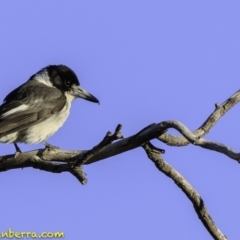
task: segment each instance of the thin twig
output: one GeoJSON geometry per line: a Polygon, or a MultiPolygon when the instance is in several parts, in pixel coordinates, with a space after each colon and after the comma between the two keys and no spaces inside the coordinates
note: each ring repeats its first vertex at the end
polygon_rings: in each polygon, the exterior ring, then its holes
{"type": "MultiPolygon", "coordinates": [[[[210,130],[217,122],[220,118],[232,108],[240,101],[240,90],[237,91],[237,92],[232,95],[232,96],[222,103],[220,104],[215,104],[215,109],[200,127],[194,131],[193,130],[193,134],[197,137],[201,137],[207,134],[210,130]]],[[[158,137],[159,140],[171,146],[185,146],[189,144],[188,140],[182,136],[174,136],[170,134],[166,133],[158,137]]]]}
{"type": "Polygon", "coordinates": [[[102,149],[108,145],[112,144],[114,140],[123,139],[123,136],[121,132],[122,126],[121,124],[118,124],[116,128],[114,133],[112,134],[110,131],[108,132],[107,133],[103,139],[99,144],[95,146],[90,150],[86,152],[79,158],[75,161],[74,166],[81,165],[82,165],[88,162],[92,157],[97,155],[102,149]]]}
{"type": "Polygon", "coordinates": [[[221,153],[227,156],[232,159],[237,161],[239,164],[240,160],[240,153],[229,147],[228,146],[221,143],[214,142],[209,140],[198,137],[197,137],[182,123],[178,121],[165,121],[161,123],[163,127],[169,129],[169,128],[173,128],[182,134],[188,141],[190,143],[196,146],[199,146],[203,148],[221,153]]]}

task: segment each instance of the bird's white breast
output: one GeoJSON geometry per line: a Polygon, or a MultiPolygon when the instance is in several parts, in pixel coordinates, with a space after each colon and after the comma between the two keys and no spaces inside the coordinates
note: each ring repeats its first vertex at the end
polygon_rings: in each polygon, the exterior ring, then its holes
{"type": "Polygon", "coordinates": [[[72,100],[75,99],[71,96],[66,94],[67,100],[66,104],[63,109],[59,112],[55,114],[54,114],[50,117],[42,122],[32,126],[25,130],[23,137],[22,142],[29,143],[38,143],[43,141],[52,136],[64,123],[69,115],[72,100]]]}
{"type": "Polygon", "coordinates": [[[24,132],[22,142],[29,143],[37,143],[45,140],[53,135],[63,124],[66,120],[69,114],[70,106],[65,106],[60,112],[53,115],[49,118],[40,123],[37,124],[30,127],[24,132]]]}

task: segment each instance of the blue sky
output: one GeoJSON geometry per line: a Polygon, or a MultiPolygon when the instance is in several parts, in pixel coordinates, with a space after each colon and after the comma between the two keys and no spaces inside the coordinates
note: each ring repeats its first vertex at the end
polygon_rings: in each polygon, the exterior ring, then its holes
{"type": "MultiPolygon", "coordinates": [[[[214,104],[222,102],[239,89],[240,67],[240,33],[239,29],[240,17],[240,2],[236,1],[144,1],[76,0],[72,1],[46,0],[36,1],[0,1],[0,58],[1,80],[0,99],[4,99],[7,93],[24,82],[33,74],[43,67],[50,64],[65,64],[72,68],[78,76],[82,86],[96,96],[100,101],[100,105],[77,99],[73,104],[70,116],[65,125],[48,141],[52,144],[68,150],[89,149],[100,141],[107,131],[113,131],[118,123],[123,124],[123,133],[125,137],[130,136],[149,124],[166,120],[179,120],[193,130],[202,124],[214,108],[214,104]]],[[[1,205],[0,232],[11,228],[16,231],[64,231],[66,239],[82,238],[86,240],[99,239],[111,240],[134,239],[212,239],[200,222],[190,202],[172,181],[159,172],[149,160],[143,150],[139,148],[85,167],[85,171],[88,175],[88,184],[82,187],[76,179],[69,174],[53,174],[33,169],[13,170],[0,173],[1,205]]],[[[239,166],[236,162],[218,153],[191,146],[179,148],[168,147],[155,140],[156,146],[167,149],[164,159],[177,169],[199,192],[216,224],[229,239],[238,239],[240,235],[238,223],[240,218],[238,185],[240,181],[239,166]]],[[[239,105],[237,105],[221,119],[205,138],[224,143],[236,150],[240,149],[239,105]]],[[[11,145],[0,144],[1,155],[13,153],[15,148],[11,145]]],[[[23,151],[42,147],[42,145],[23,145],[19,145],[23,151]]],[[[170,133],[179,134],[170,130],[170,133]]]]}

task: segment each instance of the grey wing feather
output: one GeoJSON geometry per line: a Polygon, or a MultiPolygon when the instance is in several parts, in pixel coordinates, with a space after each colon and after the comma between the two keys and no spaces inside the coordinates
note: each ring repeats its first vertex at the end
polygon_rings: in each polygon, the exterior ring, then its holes
{"type": "MultiPolygon", "coordinates": [[[[39,123],[45,120],[50,117],[55,113],[60,112],[66,104],[66,99],[65,95],[61,94],[60,95],[59,92],[55,93],[55,99],[54,97],[46,102],[42,101],[38,101],[37,103],[31,105],[25,110],[4,116],[4,114],[14,108],[20,107],[24,103],[21,101],[14,101],[6,102],[0,106],[0,137],[9,134],[26,129],[34,124],[39,123]]],[[[47,99],[43,99],[41,96],[41,99],[45,100],[47,99]]]]}

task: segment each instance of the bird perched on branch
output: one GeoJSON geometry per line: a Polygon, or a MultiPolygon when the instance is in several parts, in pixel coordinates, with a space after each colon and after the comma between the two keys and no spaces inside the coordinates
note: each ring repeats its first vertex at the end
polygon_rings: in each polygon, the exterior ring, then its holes
{"type": "Polygon", "coordinates": [[[30,144],[35,143],[42,143],[47,147],[54,147],[44,141],[54,134],[63,124],[66,120],[69,114],[72,101],[76,98],[82,98],[92,102],[99,103],[98,99],[82,88],[75,73],[68,67],[64,65],[51,65],[44,68],[35,74],[26,82],[8,94],[5,98],[3,103],[0,107],[0,142],[5,143],[14,143],[16,150],[16,154],[22,152],[16,143],[26,143],[30,144]]]}

